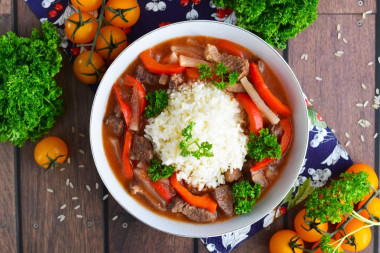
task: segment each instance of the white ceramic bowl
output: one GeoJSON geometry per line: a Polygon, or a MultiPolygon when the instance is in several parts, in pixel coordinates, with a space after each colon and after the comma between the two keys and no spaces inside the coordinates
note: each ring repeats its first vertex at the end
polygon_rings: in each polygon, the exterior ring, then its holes
{"type": "Polygon", "coordinates": [[[92,151],[96,166],[101,177],[110,194],[117,200],[120,205],[136,218],[150,226],[162,231],[172,234],[189,237],[207,237],[219,235],[245,227],[254,223],[270,212],[275,206],[279,204],[291,188],[296,179],[301,167],[306,151],[308,139],[308,125],[307,112],[301,88],[293,72],[283,59],[271,46],[255,35],[238,27],[219,22],[205,21],[189,21],[172,24],[155,30],[145,35],[133,43],[122,52],[107,70],[99,86],[93,104],[90,125],[90,138],[92,151]],[[133,60],[137,58],[140,52],[172,38],[192,35],[204,35],[229,40],[241,45],[253,52],[268,64],[281,81],[287,94],[289,103],[293,111],[293,130],[294,136],[292,144],[291,155],[285,168],[279,179],[262,200],[258,202],[250,213],[232,218],[226,221],[209,224],[198,224],[173,220],[157,214],[147,209],[134,200],[125,190],[111,170],[104,151],[102,136],[102,123],[107,103],[112,86],[133,60]]]}

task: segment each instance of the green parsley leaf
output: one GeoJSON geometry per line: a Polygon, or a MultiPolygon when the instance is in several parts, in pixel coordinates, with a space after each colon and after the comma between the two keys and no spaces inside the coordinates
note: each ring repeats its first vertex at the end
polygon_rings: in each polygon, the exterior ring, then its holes
{"type": "Polygon", "coordinates": [[[151,118],[156,116],[163,110],[168,106],[168,95],[166,91],[164,90],[157,90],[157,91],[149,93],[144,97],[148,100],[148,104],[145,108],[144,116],[147,118],[151,118]]]}
{"type": "Polygon", "coordinates": [[[198,69],[200,74],[200,78],[204,80],[211,79],[216,88],[220,90],[224,89],[230,85],[233,85],[238,81],[239,73],[235,72],[228,74],[228,67],[226,67],[223,63],[219,62],[216,65],[216,66],[214,71],[217,76],[214,80],[212,72],[211,67],[210,67],[204,64],[199,64],[198,69]],[[229,82],[224,81],[227,77],[229,80],[229,82]]]}
{"type": "Polygon", "coordinates": [[[186,139],[181,141],[179,145],[181,150],[180,156],[186,157],[191,155],[198,159],[198,160],[202,157],[213,157],[214,155],[212,151],[211,152],[212,147],[212,143],[211,145],[208,141],[200,143],[198,139],[194,139],[192,133],[193,127],[195,126],[195,122],[190,122],[182,131],[182,136],[186,139]],[[194,148],[194,144],[198,149],[194,150],[189,150],[189,148],[193,146],[194,148]]]}
{"type": "Polygon", "coordinates": [[[341,173],[339,180],[332,180],[330,185],[327,187],[323,187],[315,189],[306,202],[306,216],[312,219],[318,219],[322,223],[329,221],[334,224],[340,222],[342,218],[345,214],[351,214],[355,204],[362,200],[364,196],[370,192],[370,184],[367,179],[368,175],[366,172],[360,172],[358,173],[341,173]]]}
{"type": "Polygon", "coordinates": [[[161,178],[167,178],[171,176],[174,173],[175,167],[173,166],[162,165],[158,158],[154,157],[151,161],[151,163],[147,171],[149,178],[153,181],[157,181],[161,178]]]}
{"type": "Polygon", "coordinates": [[[268,128],[262,128],[259,132],[260,135],[258,136],[255,135],[251,132],[249,136],[249,141],[247,145],[248,151],[248,155],[254,160],[259,162],[268,157],[269,158],[275,158],[277,159],[281,157],[281,147],[277,140],[277,138],[274,134],[270,134],[268,128]]]}
{"type": "Polygon", "coordinates": [[[29,139],[35,141],[43,135],[48,133],[55,122],[55,117],[61,115],[63,111],[62,89],[55,83],[54,76],[59,72],[61,65],[62,57],[58,49],[61,42],[57,32],[57,28],[50,22],[43,22],[41,35],[36,28],[32,32],[30,38],[18,37],[14,32],[8,32],[6,35],[0,36],[0,141],[5,142],[9,140],[12,144],[21,147],[25,141],[29,139]]]}
{"type": "MultiPolygon", "coordinates": [[[[319,246],[322,252],[327,253],[334,253],[335,248],[336,247],[334,247],[330,245],[331,239],[330,235],[324,234],[321,239],[319,246]]],[[[344,252],[337,249],[335,252],[336,253],[344,253],[344,252]]],[[[337,247],[337,244],[335,244],[333,245],[337,247]]]]}
{"type": "Polygon", "coordinates": [[[232,192],[234,196],[234,212],[239,215],[250,212],[255,204],[256,203],[256,199],[260,197],[262,187],[260,184],[256,184],[253,186],[250,184],[248,180],[247,180],[236,183],[234,183],[232,187],[232,192]]]}

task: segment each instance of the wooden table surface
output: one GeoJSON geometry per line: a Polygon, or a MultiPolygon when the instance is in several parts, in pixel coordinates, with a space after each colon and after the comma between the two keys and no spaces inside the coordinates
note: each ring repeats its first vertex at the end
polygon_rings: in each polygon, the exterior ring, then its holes
{"type": "MultiPolygon", "coordinates": [[[[36,164],[33,157],[34,143],[28,142],[21,148],[15,148],[8,143],[0,144],[0,252],[190,252],[208,252],[200,240],[169,235],[151,228],[137,220],[121,208],[111,196],[103,202],[103,196],[107,193],[96,170],[91,154],[88,133],[90,111],[94,95],[90,88],[75,79],[70,62],[64,57],[63,66],[56,79],[63,88],[65,115],[58,119],[50,134],[61,137],[69,145],[71,164],[65,164],[65,171],[55,170],[45,173],[36,164]],[[67,218],[61,223],[56,217],[63,213],[67,218]],[[73,184],[73,188],[65,186],[68,178],[73,184]],[[75,218],[77,214],[83,215],[82,219],[75,218]],[[54,189],[53,193],[47,192],[47,188],[54,189]],[[79,153],[79,149],[85,150],[84,155],[79,153]],[[64,204],[68,206],[63,210],[59,209],[64,204]],[[86,190],[86,185],[91,186],[91,191],[86,190]],[[80,137],[78,133],[83,133],[86,137],[80,137]],[[76,205],[80,205],[80,209],[74,210],[76,205]],[[100,189],[94,189],[97,182],[100,189]],[[79,200],[71,200],[75,195],[79,200]]],[[[376,0],[320,0],[318,20],[296,38],[289,41],[287,50],[282,53],[296,74],[304,90],[330,127],[336,130],[336,134],[341,143],[351,142],[347,149],[354,162],[365,162],[379,170],[379,138],[373,139],[374,134],[379,128],[379,113],[371,107],[376,88],[380,88],[380,65],[378,61],[380,54],[380,17],[376,13],[376,0]],[[361,128],[356,121],[360,119],[366,119],[371,122],[370,128],[361,128]],[[369,100],[368,107],[358,108],[355,103],[363,103],[369,100]],[[338,40],[337,24],[341,27],[341,39],[338,40]],[[373,11],[363,19],[362,13],[369,10],[373,11]],[[345,51],[341,57],[335,56],[336,51],[345,51]],[[307,61],[301,59],[302,54],[308,54],[307,61]],[[317,76],[321,77],[323,81],[316,81],[317,76]],[[364,136],[365,141],[361,142],[360,135],[364,136]],[[361,88],[363,82],[368,89],[361,88]],[[346,137],[346,131],[351,136],[346,137]]],[[[23,0],[0,0],[0,35],[11,30],[22,36],[29,36],[32,28],[41,26],[39,21],[23,0]]],[[[293,227],[292,221],[297,210],[292,210],[272,225],[244,242],[233,252],[268,252],[269,239],[276,230],[293,227]]],[[[379,229],[373,229],[373,239],[370,245],[364,252],[379,253],[379,229]]]]}

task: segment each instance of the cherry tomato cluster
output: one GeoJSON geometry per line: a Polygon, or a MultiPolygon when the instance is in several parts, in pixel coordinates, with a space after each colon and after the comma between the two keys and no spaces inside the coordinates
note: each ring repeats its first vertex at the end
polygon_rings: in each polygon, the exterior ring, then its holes
{"type": "MultiPolygon", "coordinates": [[[[330,231],[333,226],[328,223],[320,223],[317,219],[314,223],[306,217],[306,210],[303,209],[298,212],[294,220],[294,227],[295,231],[291,230],[281,230],[275,233],[270,239],[269,248],[271,253],[285,253],[289,252],[302,253],[305,246],[303,242],[313,243],[312,249],[314,253],[323,253],[319,246],[322,236],[330,231]]],[[[329,233],[330,239],[329,245],[335,249],[338,245],[338,241],[344,240],[342,238],[345,234],[349,235],[343,242],[336,252],[343,252],[344,249],[353,252],[363,251],[370,243],[372,236],[371,230],[364,221],[354,218],[347,222],[348,216],[346,215],[338,225],[334,226],[336,231],[344,224],[344,234],[341,229],[335,233],[331,232],[329,233]]],[[[374,170],[369,166],[365,164],[354,164],[345,172],[352,173],[366,172],[368,175],[367,179],[369,182],[371,187],[371,191],[368,195],[364,197],[362,201],[358,203],[355,209],[357,211],[362,208],[369,198],[374,194],[374,190],[378,189],[379,183],[378,177],[374,170]]],[[[366,209],[362,210],[359,214],[366,219],[373,218],[376,220],[380,217],[380,198],[373,196],[374,198],[368,204],[366,209]]]]}
{"type": "Polygon", "coordinates": [[[53,9],[48,12],[48,17],[51,19],[55,18],[57,16],[58,12],[64,11],[63,10],[63,5],[59,3],[56,3],[53,7],[53,9]]]}
{"type": "MultiPolygon", "coordinates": [[[[93,84],[100,81],[106,69],[106,65],[108,65],[128,46],[127,35],[131,31],[130,27],[134,25],[138,20],[140,15],[140,8],[136,0],[108,0],[105,5],[102,7],[102,0],[88,0],[84,1],[76,0],[71,0],[71,4],[79,11],[69,17],[65,23],[65,32],[68,39],[77,45],[69,49],[72,56],[77,56],[73,65],[75,76],[82,82],[88,84],[93,84]],[[105,8],[98,13],[105,14],[96,18],[90,13],[99,9],[105,8]],[[81,53],[81,48],[88,50],[81,53]],[[98,23],[103,20],[101,28],[98,23]],[[103,17],[105,18],[106,22],[104,22],[103,17]]],[[[54,6],[54,12],[61,7],[54,6]]]]}

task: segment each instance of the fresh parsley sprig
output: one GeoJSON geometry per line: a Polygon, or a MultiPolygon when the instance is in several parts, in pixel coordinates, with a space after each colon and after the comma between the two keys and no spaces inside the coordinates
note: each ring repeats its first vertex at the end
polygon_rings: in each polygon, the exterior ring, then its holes
{"type": "Polygon", "coordinates": [[[262,186],[260,184],[256,184],[253,186],[250,184],[248,180],[247,180],[236,183],[234,183],[232,187],[232,191],[234,196],[234,212],[238,215],[239,215],[250,212],[255,204],[261,193],[262,186]]]}
{"type": "Polygon", "coordinates": [[[157,91],[149,93],[144,97],[148,100],[148,104],[145,108],[144,116],[147,118],[151,118],[156,116],[163,110],[168,106],[168,95],[166,91],[164,90],[157,90],[157,91]]]}
{"type": "Polygon", "coordinates": [[[210,67],[205,64],[199,64],[198,69],[200,74],[200,78],[206,80],[209,78],[211,79],[213,83],[218,89],[222,90],[231,85],[231,86],[235,84],[238,80],[239,73],[235,72],[229,73],[228,75],[228,67],[223,64],[224,63],[218,62],[215,67],[215,70],[214,70],[216,77],[212,74],[212,68],[210,67]],[[226,80],[228,77],[228,83],[226,80]]]}
{"type": "Polygon", "coordinates": [[[151,163],[147,171],[149,178],[153,181],[157,181],[161,178],[167,178],[171,176],[174,173],[175,167],[173,166],[162,165],[158,158],[154,157],[151,161],[151,163]]]}
{"type": "Polygon", "coordinates": [[[200,143],[199,144],[199,139],[195,139],[192,134],[193,127],[195,126],[195,122],[190,122],[182,131],[182,136],[186,139],[181,141],[179,145],[182,151],[181,151],[180,155],[184,157],[190,156],[191,155],[198,159],[198,160],[202,157],[213,157],[214,155],[212,151],[211,152],[212,147],[212,143],[211,145],[208,141],[200,143]],[[193,151],[189,150],[189,148],[193,146],[196,145],[198,149],[193,151]]]}
{"type": "Polygon", "coordinates": [[[277,138],[274,134],[270,134],[268,128],[263,128],[259,131],[260,135],[258,136],[255,135],[251,132],[249,136],[249,141],[247,145],[248,151],[247,151],[249,156],[256,161],[261,161],[266,158],[275,158],[277,159],[281,157],[281,147],[277,140],[277,138]]]}

